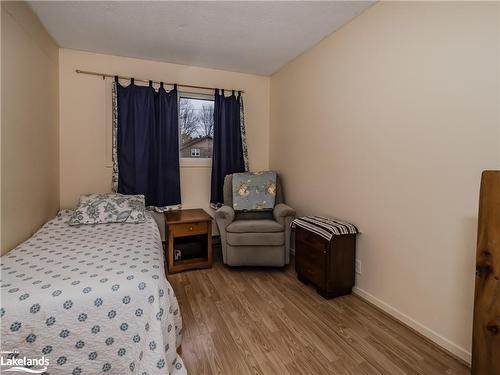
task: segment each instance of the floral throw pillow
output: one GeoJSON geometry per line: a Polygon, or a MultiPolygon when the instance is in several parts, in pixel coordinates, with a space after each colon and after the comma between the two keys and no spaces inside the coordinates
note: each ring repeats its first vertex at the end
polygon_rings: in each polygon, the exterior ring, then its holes
{"type": "Polygon", "coordinates": [[[275,207],[276,187],[276,172],[272,171],[265,171],[261,172],[234,173],[232,181],[233,195],[233,209],[236,211],[260,211],[271,210],[275,207]]]}
{"type": "Polygon", "coordinates": [[[143,195],[124,195],[116,193],[95,193],[93,194],[81,195],[79,204],[69,221],[69,225],[93,224],[114,223],[138,223],[145,222],[145,199],[143,195]]]}

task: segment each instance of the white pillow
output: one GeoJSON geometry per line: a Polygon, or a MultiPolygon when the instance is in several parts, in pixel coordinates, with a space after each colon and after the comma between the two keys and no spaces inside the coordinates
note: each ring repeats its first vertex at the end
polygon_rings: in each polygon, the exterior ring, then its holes
{"type": "Polygon", "coordinates": [[[144,195],[126,195],[115,193],[95,193],[93,194],[81,195],[79,204],[69,221],[69,225],[93,224],[114,223],[138,223],[145,222],[145,200],[144,195]]]}

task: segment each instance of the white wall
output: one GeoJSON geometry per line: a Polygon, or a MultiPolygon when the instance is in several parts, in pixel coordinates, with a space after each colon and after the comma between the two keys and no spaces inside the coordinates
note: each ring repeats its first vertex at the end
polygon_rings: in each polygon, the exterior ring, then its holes
{"type": "Polygon", "coordinates": [[[59,126],[58,67],[58,47],[39,21],[26,2],[3,2],[1,4],[1,108],[1,254],[5,253],[27,239],[46,221],[56,215],[59,207],[59,158],[58,135],[59,126]]]}
{"type": "Polygon", "coordinates": [[[358,225],[362,232],[358,239],[357,256],[362,261],[362,272],[356,279],[357,292],[415,328],[465,360],[470,360],[477,216],[480,175],[482,170],[500,167],[499,111],[499,3],[382,2],[375,5],[335,33],[284,67],[271,77],[271,108],[270,167],[279,171],[284,181],[286,200],[302,214],[319,214],[347,219],[358,225]]]}

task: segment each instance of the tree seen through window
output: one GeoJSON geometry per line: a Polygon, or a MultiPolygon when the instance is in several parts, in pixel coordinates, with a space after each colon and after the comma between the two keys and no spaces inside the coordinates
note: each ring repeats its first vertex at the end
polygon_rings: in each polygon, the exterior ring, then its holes
{"type": "Polygon", "coordinates": [[[207,99],[192,98],[186,97],[180,97],[179,102],[179,117],[180,139],[180,158],[211,158],[212,154],[213,134],[213,118],[214,104],[213,100],[207,99]]]}

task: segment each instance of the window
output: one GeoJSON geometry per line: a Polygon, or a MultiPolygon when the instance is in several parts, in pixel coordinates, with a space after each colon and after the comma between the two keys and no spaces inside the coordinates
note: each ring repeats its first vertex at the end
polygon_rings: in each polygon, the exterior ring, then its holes
{"type": "Polygon", "coordinates": [[[210,97],[200,95],[186,96],[181,94],[179,100],[179,118],[180,140],[180,158],[212,158],[213,134],[213,122],[214,100],[210,97]]]}

